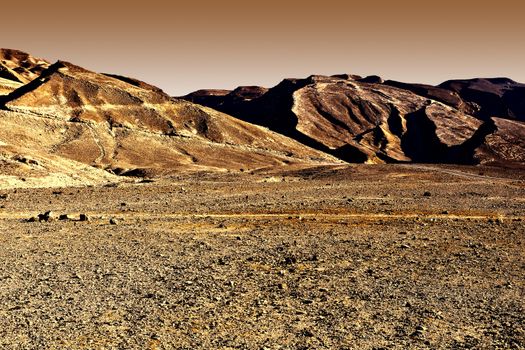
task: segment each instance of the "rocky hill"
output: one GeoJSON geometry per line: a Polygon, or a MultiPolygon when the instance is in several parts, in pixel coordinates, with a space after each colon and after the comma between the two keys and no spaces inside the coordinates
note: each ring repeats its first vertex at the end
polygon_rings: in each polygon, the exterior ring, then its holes
{"type": "Polygon", "coordinates": [[[188,100],[217,109],[243,120],[266,127],[348,162],[366,162],[370,163],[397,162],[451,163],[464,164],[492,163],[505,164],[525,162],[524,86],[507,79],[480,79],[446,82],[437,87],[421,84],[410,84],[392,81],[384,81],[378,76],[363,77],[343,74],[334,76],[311,76],[305,79],[286,79],[276,86],[268,90],[260,87],[242,87],[241,91],[250,91],[247,97],[237,91],[211,91],[201,90],[183,97],[188,100]]]}
{"type": "Polygon", "coordinates": [[[123,178],[168,175],[186,171],[244,171],[276,166],[329,164],[347,162],[384,163],[405,162],[476,164],[480,163],[501,164],[525,163],[525,85],[504,78],[449,81],[437,86],[386,81],[377,76],[361,77],[356,75],[312,76],[305,79],[286,79],[271,89],[246,85],[233,90],[200,90],[182,98],[173,98],[156,87],[132,78],[96,73],[63,61],[52,63],[17,50],[0,49],[0,187],[85,184],[119,180],[123,178]]]}
{"type": "Polygon", "coordinates": [[[0,175],[4,186],[16,184],[30,186],[42,184],[77,184],[113,180],[118,176],[155,176],[184,171],[252,169],[277,165],[335,163],[336,159],[268,129],[247,123],[209,108],[172,98],[156,87],[130,78],[95,73],[69,63],[60,61],[53,64],[13,50],[1,50],[3,89],[0,99],[0,175]]]}

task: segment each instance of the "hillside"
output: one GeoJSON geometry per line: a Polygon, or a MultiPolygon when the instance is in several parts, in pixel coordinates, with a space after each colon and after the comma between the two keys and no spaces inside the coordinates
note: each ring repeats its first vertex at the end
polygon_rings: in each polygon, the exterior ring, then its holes
{"type": "Polygon", "coordinates": [[[243,120],[266,127],[349,162],[383,163],[404,162],[470,164],[488,163],[495,164],[521,163],[525,161],[525,128],[523,106],[525,95],[523,85],[504,79],[461,81],[445,83],[437,87],[421,84],[410,84],[383,80],[378,76],[363,77],[343,74],[334,76],[311,76],[305,79],[286,79],[271,89],[256,87],[243,87],[241,91],[255,91],[246,98],[236,90],[230,92],[213,90],[201,90],[183,97],[188,100],[217,109],[243,120]],[[501,103],[497,109],[494,101],[483,99],[485,93],[501,103]]]}
{"type": "MultiPolygon", "coordinates": [[[[337,162],[334,158],[259,126],[252,125],[211,109],[182,100],[172,98],[156,87],[130,78],[95,73],[69,63],[58,61],[42,70],[31,68],[35,75],[16,81],[14,75],[4,77],[15,89],[0,98],[0,173],[10,182],[28,186],[42,184],[59,178],[68,183],[107,181],[116,175],[143,176],[167,175],[182,171],[219,171],[248,169],[291,164],[316,164],[337,162]]],[[[17,72],[16,65],[25,62],[44,62],[36,58],[16,59],[4,52],[4,65],[17,72]]]]}

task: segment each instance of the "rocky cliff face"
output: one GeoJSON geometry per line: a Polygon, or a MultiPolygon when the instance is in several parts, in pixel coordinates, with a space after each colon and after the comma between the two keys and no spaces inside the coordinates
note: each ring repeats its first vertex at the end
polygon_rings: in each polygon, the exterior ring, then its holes
{"type": "Polygon", "coordinates": [[[95,73],[66,62],[49,63],[19,54],[12,56],[4,53],[4,66],[15,72],[20,72],[20,79],[10,75],[6,80],[13,83],[14,89],[0,97],[0,172],[7,176],[26,178],[54,176],[53,181],[67,178],[71,182],[96,179],[106,180],[117,175],[159,175],[182,171],[248,169],[287,164],[316,164],[338,160],[291,139],[256,125],[252,125],[212,109],[181,100],[173,99],[156,87],[130,78],[95,73]],[[19,63],[23,69],[16,69],[19,63]]]}
{"type": "MultiPolygon", "coordinates": [[[[312,76],[305,79],[286,79],[270,90],[250,88],[262,92],[250,98],[232,98],[233,92],[216,94],[202,90],[198,92],[198,102],[228,113],[240,119],[266,127],[349,162],[381,163],[386,162],[414,162],[471,164],[495,162],[522,162],[524,150],[520,137],[525,129],[521,110],[525,97],[521,84],[502,79],[447,82],[437,87],[421,84],[410,84],[392,81],[384,81],[376,75],[364,78],[354,75],[339,75],[335,76],[312,76]],[[500,105],[483,98],[484,94],[500,99],[500,105]],[[513,123],[506,122],[505,119],[514,119],[513,123]]],[[[194,93],[183,98],[191,100],[197,98],[194,93]]]]}

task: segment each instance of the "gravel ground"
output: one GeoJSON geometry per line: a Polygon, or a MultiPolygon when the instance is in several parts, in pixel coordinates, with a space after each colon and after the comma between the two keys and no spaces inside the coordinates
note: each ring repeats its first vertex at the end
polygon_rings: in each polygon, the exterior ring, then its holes
{"type": "Polygon", "coordinates": [[[147,182],[98,187],[34,189],[16,189],[0,192],[0,349],[452,349],[525,349],[525,172],[474,167],[417,166],[354,166],[251,173],[193,174],[147,182]],[[27,220],[51,209],[51,218],[68,213],[67,220],[27,220]],[[88,215],[89,221],[79,221],[80,213],[88,215]]]}

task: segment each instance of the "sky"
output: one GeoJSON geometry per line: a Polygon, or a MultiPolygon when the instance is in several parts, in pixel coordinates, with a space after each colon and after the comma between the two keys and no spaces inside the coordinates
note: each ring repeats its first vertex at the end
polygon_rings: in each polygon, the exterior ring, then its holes
{"type": "Polygon", "coordinates": [[[26,0],[22,2],[11,1],[2,5],[2,28],[0,47],[18,49],[52,61],[61,59],[98,72],[112,73],[133,77],[157,86],[174,96],[180,96],[198,89],[209,88],[232,89],[240,85],[274,86],[284,78],[298,78],[316,74],[340,74],[379,75],[386,79],[435,84],[451,79],[479,77],[508,77],[525,83],[525,0],[474,1],[466,0],[442,1],[384,0],[347,1],[333,0],[267,0],[263,1],[215,0],[184,1],[156,0],[139,1],[109,0],[74,1],[52,0],[40,1],[26,0]]]}

